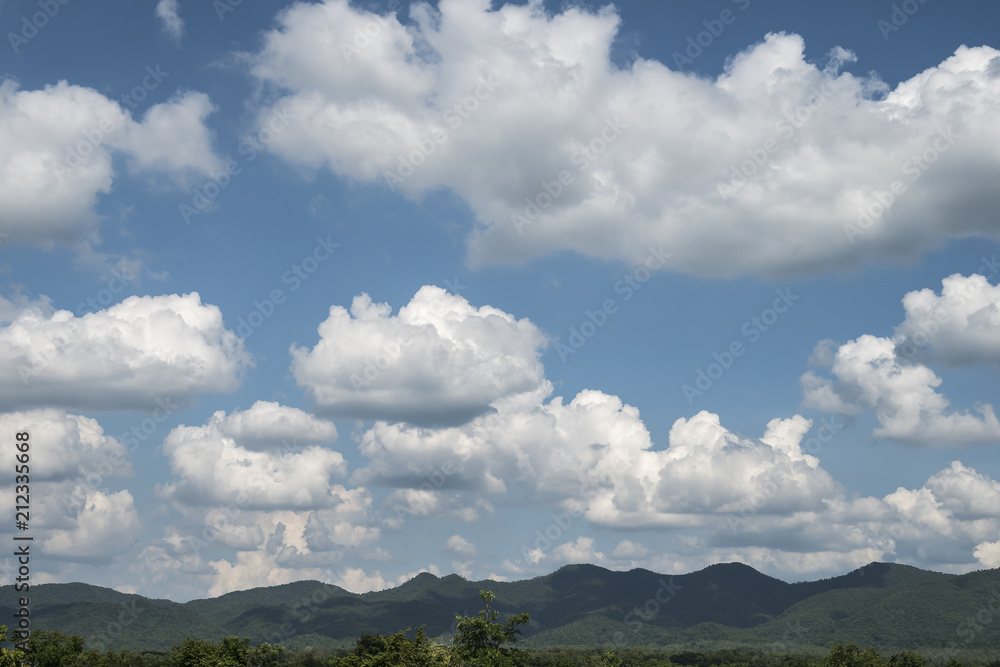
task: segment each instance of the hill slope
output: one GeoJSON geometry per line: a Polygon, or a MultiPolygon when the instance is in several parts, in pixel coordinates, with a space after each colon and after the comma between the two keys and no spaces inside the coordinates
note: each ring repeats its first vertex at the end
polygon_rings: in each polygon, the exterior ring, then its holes
{"type": "MultiPolygon", "coordinates": [[[[468,581],[454,574],[441,578],[425,573],[395,588],[357,595],[332,585],[310,581],[236,592],[214,598],[181,603],[151,599],[84,584],[48,584],[31,588],[32,627],[83,635],[91,646],[162,651],[190,636],[214,641],[232,633],[295,648],[349,647],[360,634],[389,633],[425,624],[428,635],[446,641],[456,616],[474,614],[482,607],[477,593],[484,588],[496,592],[495,608],[503,614],[529,612],[532,621],[523,634],[525,647],[618,645],[687,647],[742,646],[774,650],[802,650],[850,641],[887,650],[943,648],[951,643],[966,649],[992,649],[1000,644],[1000,623],[977,623],[973,620],[1000,608],[1000,568],[954,576],[901,565],[876,563],[836,578],[790,584],[762,574],[745,565],[729,563],[682,575],[662,575],[646,570],[612,571],[593,565],[568,565],[548,575],[518,582],[468,581]]],[[[12,586],[0,587],[0,614],[13,613],[16,597],[12,586]]]]}

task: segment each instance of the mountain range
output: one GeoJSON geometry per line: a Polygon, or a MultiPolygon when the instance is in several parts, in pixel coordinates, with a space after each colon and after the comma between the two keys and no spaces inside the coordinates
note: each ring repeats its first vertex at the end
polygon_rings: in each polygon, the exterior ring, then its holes
{"type": "MultiPolygon", "coordinates": [[[[586,647],[753,648],[778,652],[814,652],[828,649],[834,642],[852,642],[885,650],[955,648],[993,652],[1000,646],[1000,568],[959,575],[939,573],[899,564],[873,563],[842,576],[810,582],[787,583],[742,564],[727,562],[684,575],[665,575],[642,569],[611,571],[595,565],[567,565],[548,575],[515,582],[469,581],[455,574],[439,577],[425,572],[392,589],[358,594],[314,580],[242,591],[181,603],[144,597],[81,583],[37,585],[29,593],[32,628],[85,636],[88,648],[163,651],[189,637],[215,641],[227,635],[248,636],[253,642],[268,641],[294,649],[351,647],[361,634],[387,634],[424,625],[427,635],[448,643],[457,615],[475,615],[482,607],[479,590],[491,590],[497,595],[493,605],[503,616],[528,611],[532,621],[523,628],[522,643],[525,648],[586,647]]],[[[7,586],[0,587],[0,615],[11,620],[22,594],[7,586]]]]}

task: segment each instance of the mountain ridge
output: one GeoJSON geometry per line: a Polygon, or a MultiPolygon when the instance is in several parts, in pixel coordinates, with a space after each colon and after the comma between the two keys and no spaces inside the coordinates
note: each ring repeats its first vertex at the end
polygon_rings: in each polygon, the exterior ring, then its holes
{"type": "MultiPolygon", "coordinates": [[[[497,594],[493,605],[503,616],[527,611],[532,617],[522,636],[525,647],[608,645],[689,648],[718,646],[820,650],[838,641],[853,641],[885,650],[914,649],[934,650],[953,645],[968,649],[988,649],[1000,645],[1000,613],[993,623],[963,626],[981,610],[1000,606],[1000,568],[958,575],[934,572],[899,564],[873,563],[843,575],[820,580],[789,583],[739,563],[719,563],[688,574],[663,574],[640,568],[620,572],[589,564],[568,564],[546,575],[513,582],[469,581],[453,573],[442,577],[424,572],[394,588],[357,594],[328,583],[310,580],[231,592],[217,597],[177,603],[80,583],[38,585],[31,588],[32,627],[82,635],[90,646],[162,651],[190,636],[214,641],[231,634],[250,637],[253,642],[282,643],[290,648],[339,648],[351,646],[360,634],[387,634],[425,624],[428,635],[448,642],[457,615],[475,615],[481,607],[477,592],[486,588],[497,594]]],[[[0,614],[12,613],[18,596],[10,585],[0,587],[0,614]]]]}

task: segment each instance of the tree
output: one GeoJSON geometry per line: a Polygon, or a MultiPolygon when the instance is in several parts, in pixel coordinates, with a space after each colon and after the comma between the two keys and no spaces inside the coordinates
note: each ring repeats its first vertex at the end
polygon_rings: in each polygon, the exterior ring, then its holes
{"type": "Polygon", "coordinates": [[[179,644],[172,647],[168,661],[169,667],[274,667],[285,647],[263,643],[255,647],[250,647],[250,638],[230,636],[223,638],[217,646],[211,642],[189,638],[179,644]]]}
{"type": "Polygon", "coordinates": [[[898,654],[891,656],[888,663],[889,667],[923,667],[925,662],[924,658],[913,651],[906,650],[898,654]]]}
{"type": "Polygon", "coordinates": [[[23,664],[33,667],[74,667],[79,664],[87,662],[83,659],[85,639],[81,636],[77,635],[68,636],[58,632],[38,629],[31,631],[27,641],[23,659],[23,664]]]}
{"type": "Polygon", "coordinates": [[[387,637],[380,635],[363,635],[357,641],[353,652],[347,656],[331,659],[328,663],[329,667],[395,667],[401,665],[409,667],[443,667],[448,664],[448,656],[445,647],[434,643],[425,634],[421,625],[412,641],[406,635],[410,628],[387,637]]]}
{"type": "Polygon", "coordinates": [[[527,653],[503,645],[509,643],[515,643],[522,631],[517,626],[530,622],[530,616],[526,613],[512,616],[502,623],[497,622],[498,612],[490,608],[490,604],[495,598],[494,593],[480,590],[480,597],[484,603],[484,609],[475,617],[458,617],[457,632],[453,639],[455,646],[455,656],[460,663],[474,667],[510,667],[525,659],[527,653]]]}
{"type": "MultiPolygon", "coordinates": [[[[10,650],[0,647],[0,667],[19,667],[22,663],[24,659],[24,652],[16,649],[10,650]]],[[[5,625],[0,625],[0,644],[6,643],[8,630],[5,625]]]]}
{"type": "Polygon", "coordinates": [[[852,642],[845,646],[840,643],[834,645],[824,661],[824,667],[888,667],[888,662],[873,648],[869,648],[862,651],[857,644],[852,642]]]}

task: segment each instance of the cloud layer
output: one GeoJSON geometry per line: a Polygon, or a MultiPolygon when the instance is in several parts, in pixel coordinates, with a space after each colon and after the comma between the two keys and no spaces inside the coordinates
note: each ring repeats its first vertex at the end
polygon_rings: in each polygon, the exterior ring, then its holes
{"type": "Polygon", "coordinates": [[[551,16],[538,1],[492,9],[489,0],[443,0],[437,7],[413,5],[410,24],[350,7],[345,0],[290,7],[251,60],[254,75],[277,90],[276,107],[291,109],[297,121],[268,147],[289,162],[359,180],[383,183],[412,197],[446,186],[467,201],[480,222],[469,237],[468,260],[473,266],[521,261],[566,249],[596,257],[639,262],[650,246],[666,245],[674,253],[670,268],[701,275],[818,273],[880,256],[911,256],[953,237],[997,236],[995,180],[1000,171],[1000,85],[998,51],[988,47],[960,47],[952,57],[889,90],[876,76],[858,77],[840,71],[855,56],[836,47],[821,66],[806,61],[801,36],[774,33],[734,57],[717,79],[705,79],[641,57],[624,70],[613,66],[608,55],[621,21],[611,6],[594,13],[574,6],[551,16]]]}
{"type": "Polygon", "coordinates": [[[151,297],[130,297],[110,308],[78,317],[68,311],[52,309],[44,299],[34,303],[15,304],[0,297],[0,347],[0,400],[10,407],[51,406],[104,410],[152,409],[158,399],[190,400],[194,394],[205,392],[230,392],[239,386],[242,371],[251,361],[240,339],[224,327],[221,311],[215,306],[202,303],[197,293],[151,297]]]}
{"type": "MultiPolygon", "coordinates": [[[[177,94],[168,101],[150,106],[141,120],[133,119],[131,111],[94,90],[62,81],[39,90],[21,90],[13,80],[0,81],[0,233],[8,234],[7,242],[45,243],[77,239],[97,223],[94,207],[100,195],[110,193],[115,181],[114,157],[124,157],[133,172],[159,174],[183,183],[193,175],[209,175],[218,169],[220,162],[212,151],[210,133],[205,121],[214,108],[206,94],[192,91],[177,94]]],[[[170,75],[159,68],[149,68],[137,87],[151,92],[170,75]]]]}

